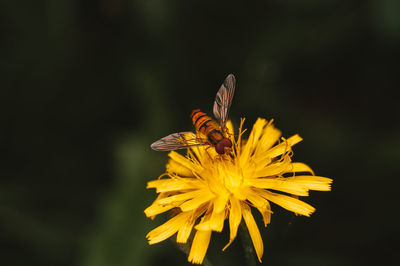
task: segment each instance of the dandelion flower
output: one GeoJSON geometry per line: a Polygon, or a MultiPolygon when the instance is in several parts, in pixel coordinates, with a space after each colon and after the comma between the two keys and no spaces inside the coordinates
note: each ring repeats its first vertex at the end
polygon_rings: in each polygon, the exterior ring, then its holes
{"type": "Polygon", "coordinates": [[[204,146],[191,147],[185,156],[173,151],[169,153],[170,159],[166,166],[165,178],[148,182],[147,188],[155,188],[159,194],[156,200],[144,211],[147,217],[153,218],[159,214],[171,210],[175,210],[176,215],[160,226],[148,233],[146,237],[151,245],[162,241],[177,233],[176,242],[186,244],[191,233],[195,229],[195,233],[188,258],[189,263],[202,264],[208,248],[212,231],[222,232],[225,219],[229,220],[230,239],[223,251],[233,242],[236,237],[239,225],[243,219],[247,227],[258,258],[260,262],[263,254],[263,243],[261,235],[252,213],[251,206],[260,212],[265,226],[269,225],[272,212],[270,202],[274,203],[288,210],[300,215],[309,216],[315,211],[314,207],[298,199],[298,196],[308,196],[309,190],[329,191],[332,180],[325,177],[315,176],[311,168],[304,163],[292,162],[292,147],[303,139],[297,134],[287,139],[281,137],[281,132],[275,128],[271,121],[259,118],[255,123],[247,141],[242,139],[244,118],[242,119],[237,140],[233,136],[233,125],[228,121],[227,126],[233,146],[232,155],[220,155],[216,153],[215,149],[204,146]]]}

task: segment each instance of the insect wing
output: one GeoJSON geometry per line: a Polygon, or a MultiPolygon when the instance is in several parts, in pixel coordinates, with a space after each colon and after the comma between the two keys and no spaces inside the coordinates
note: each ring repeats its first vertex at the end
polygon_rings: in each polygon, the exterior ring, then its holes
{"type": "Polygon", "coordinates": [[[194,133],[192,132],[181,132],[179,133],[174,133],[167,136],[151,144],[151,148],[156,151],[168,151],[180,149],[184,149],[193,146],[205,145],[206,143],[201,141],[201,139],[198,139],[194,133]]]}
{"type": "Polygon", "coordinates": [[[233,74],[229,74],[224,81],[224,82],[221,86],[216,96],[213,109],[214,116],[219,120],[221,128],[223,131],[225,129],[225,125],[228,118],[228,114],[232,101],[235,89],[235,82],[236,84],[235,78],[233,74]]]}

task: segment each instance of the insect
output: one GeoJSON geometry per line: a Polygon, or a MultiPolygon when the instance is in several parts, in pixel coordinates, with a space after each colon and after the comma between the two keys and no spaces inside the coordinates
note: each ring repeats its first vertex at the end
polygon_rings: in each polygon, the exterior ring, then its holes
{"type": "Polygon", "coordinates": [[[192,111],[191,118],[196,130],[199,134],[197,135],[192,132],[180,132],[171,134],[151,144],[151,149],[158,151],[168,151],[187,148],[195,146],[208,145],[213,146],[218,154],[230,154],[232,146],[232,143],[227,134],[226,124],[228,116],[229,109],[231,105],[235,89],[235,78],[233,74],[229,74],[226,78],[218,91],[214,102],[213,111],[215,118],[218,120],[219,124],[216,122],[203,112],[198,109],[192,111]]]}

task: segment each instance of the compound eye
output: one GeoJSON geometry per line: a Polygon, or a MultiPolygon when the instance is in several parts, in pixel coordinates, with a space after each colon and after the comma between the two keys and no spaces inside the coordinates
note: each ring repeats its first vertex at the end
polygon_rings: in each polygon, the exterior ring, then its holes
{"type": "Polygon", "coordinates": [[[216,152],[219,154],[224,154],[225,150],[224,151],[224,146],[220,141],[215,147],[216,152]]]}
{"type": "Polygon", "coordinates": [[[232,143],[230,139],[225,138],[221,140],[220,143],[225,147],[231,148],[232,147],[232,143]]]}

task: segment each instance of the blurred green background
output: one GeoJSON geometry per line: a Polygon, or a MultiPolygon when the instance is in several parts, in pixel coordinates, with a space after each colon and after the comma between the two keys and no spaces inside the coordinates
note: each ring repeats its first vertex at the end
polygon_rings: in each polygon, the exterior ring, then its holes
{"type": "MultiPolygon", "coordinates": [[[[237,124],[243,116],[249,129],[257,117],[272,118],[286,137],[299,133],[305,140],[296,146],[294,160],[310,164],[317,174],[335,179],[332,192],[313,192],[305,201],[318,208],[311,218],[297,217],[273,204],[272,224],[267,229],[261,228],[265,249],[263,265],[394,265],[398,242],[398,199],[400,151],[398,99],[393,93],[399,86],[400,35],[400,2],[395,0],[364,1],[326,0],[213,1],[107,0],[73,1],[69,0],[25,1],[0,2],[1,66],[0,93],[1,142],[0,193],[0,265],[64,266],[188,265],[185,255],[169,240],[149,247],[144,235],[166,219],[162,215],[154,221],[146,218],[143,211],[156,196],[155,190],[145,190],[146,182],[156,178],[163,172],[168,154],[151,151],[149,144],[171,132],[191,130],[190,111],[197,107],[211,114],[213,101],[218,88],[228,73],[235,73],[238,85],[229,117],[237,124]]],[[[224,232],[213,234],[207,257],[216,265],[243,265],[244,257],[239,238],[225,253],[220,251],[229,238],[226,226],[224,232]]]]}

